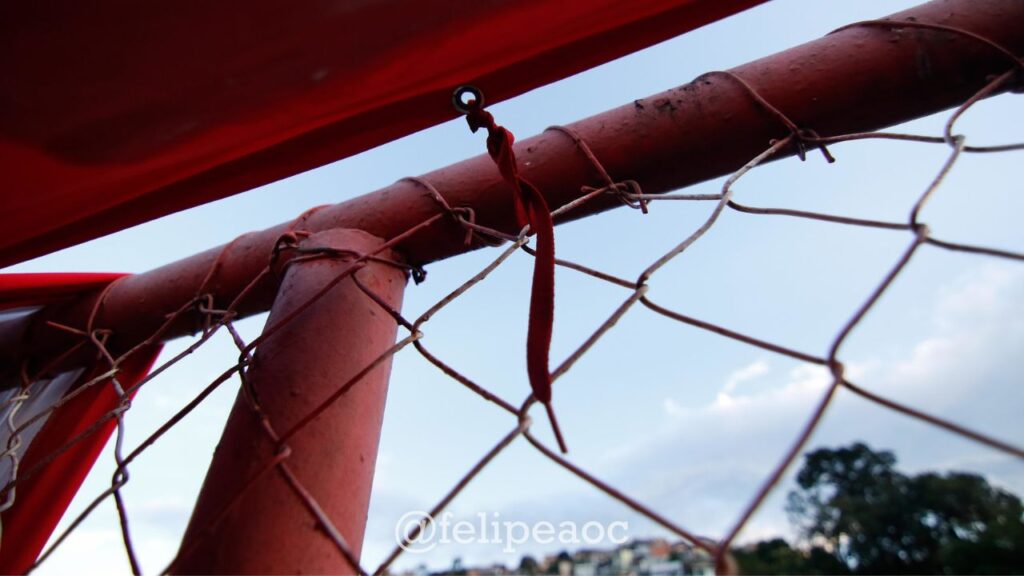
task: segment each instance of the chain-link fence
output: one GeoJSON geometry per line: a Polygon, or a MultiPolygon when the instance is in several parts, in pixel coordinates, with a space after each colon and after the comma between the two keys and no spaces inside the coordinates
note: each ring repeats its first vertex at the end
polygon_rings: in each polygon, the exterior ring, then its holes
{"type": "MultiPolygon", "coordinates": [[[[942,229],[930,229],[921,211],[942,188],[944,180],[965,155],[1007,153],[1024,149],[1024,145],[977,145],[956,130],[957,121],[981,99],[1020,84],[1023,65],[1013,53],[968,31],[904,22],[898,25],[968,37],[1006,55],[1007,69],[949,115],[943,134],[923,135],[877,132],[822,136],[808,126],[798,126],[741,77],[727,72],[710,73],[732,84],[788,132],[735,171],[716,194],[644,194],[643,181],[616,181],[577,133],[566,127],[550,128],[573,142],[605,185],[586,189],[580,199],[552,210],[556,218],[609,195],[643,213],[684,208],[706,210],[706,219],[697,227],[680,235],[676,245],[660,254],[634,254],[646,264],[636,276],[626,277],[568,260],[557,260],[558,266],[621,290],[621,303],[550,373],[555,384],[625,317],[641,309],[707,332],[707,338],[727,338],[775,354],[828,369],[831,380],[787,449],[778,454],[776,464],[763,472],[763,481],[722,535],[711,538],[698,518],[676,519],[618,488],[553,449],[531,432],[533,397],[511,398],[496,393],[486,381],[468,376],[460,368],[460,358],[437,353],[431,348],[432,318],[468,292],[488,289],[480,284],[518,252],[532,253],[528,229],[515,236],[477,224],[472,207],[448,205],[444,192],[425,179],[409,179],[437,202],[436,214],[388,241],[375,253],[302,252],[297,249],[306,215],[300,216],[267,258],[268,264],[251,285],[289,265],[309,259],[338,258],[349,265],[302,308],[312,306],[338,283],[352,282],[397,323],[401,334],[399,340],[351,379],[338,383],[335,393],[293,427],[283,430],[261,415],[262,431],[277,450],[258,476],[239,479],[235,500],[227,501],[208,527],[213,529],[262,474],[279,473],[316,526],[309,537],[330,539],[338,553],[364,573],[386,573],[430,520],[413,527],[378,566],[363,566],[316,499],[289,465],[289,439],[331,405],[341,401],[362,377],[397,354],[418,354],[445,375],[506,414],[508,431],[433,505],[429,515],[437,518],[467,486],[514,442],[525,441],[552,463],[713,557],[719,571],[733,572],[728,549],[801,453],[838,394],[853,394],[880,406],[1018,458],[1024,458],[1022,447],[892,399],[851,378],[844,364],[844,343],[916,254],[926,247],[1024,263],[1024,253],[944,239],[942,229]],[[844,226],[902,232],[906,237],[905,247],[828,342],[822,342],[823,353],[795,348],[701,319],[699,313],[675,309],[655,299],[649,292],[662,270],[714,230],[722,215],[730,211],[766,218],[797,218],[844,226]],[[830,148],[851,140],[894,140],[909,146],[946,147],[948,155],[900,221],[886,221],[778,207],[755,207],[736,199],[736,184],[748,173],[777,156],[795,151],[800,158],[818,152],[830,163],[834,161],[830,148]],[[491,245],[497,254],[493,261],[418,316],[406,317],[361,282],[359,272],[368,262],[381,261],[380,255],[422,229],[439,225],[462,227],[467,246],[491,245]]],[[[4,488],[2,510],[16,501],[18,485],[46,471],[46,464],[111,421],[116,423],[114,446],[116,470],[109,485],[50,545],[35,564],[40,565],[104,502],[112,498],[118,513],[125,551],[134,572],[142,571],[131,535],[131,505],[121,496],[135,462],[222,385],[238,377],[247,404],[256,416],[264,413],[258,395],[245,378],[261,343],[280,331],[298,312],[267,326],[260,337],[246,341],[236,329],[237,307],[249,295],[246,289],[232,302],[217,302],[207,289],[214,282],[223,260],[217,258],[193,299],[166,318],[168,326],[185,317],[201,317],[199,334],[187,349],[167,360],[130,388],[123,385],[118,375],[125,360],[161,340],[162,329],[126,353],[115,356],[106,347],[109,332],[91,325],[58,327],[80,338],[75,349],[90,348],[102,357],[103,372],[46,407],[26,408],[60,384],[24,372],[22,386],[4,397],[3,422],[10,435],[2,456],[11,479],[4,488]],[[125,444],[126,417],[136,390],[191,354],[219,333],[227,333],[238,348],[238,359],[156,431],[132,449],[125,444]],[[19,465],[23,437],[56,409],[94,386],[110,386],[120,400],[117,406],[47,458],[28,469],[19,465]]],[[[407,269],[416,281],[424,279],[422,269],[387,259],[388,263],[407,269]]],[[[854,26],[896,27],[892,22],[864,22],[854,26]]],[[[574,430],[565,432],[571,447],[574,430]]],[[[558,291],[558,299],[572,298],[558,291]]],[[[622,351],[625,356],[642,351],[622,351]]],[[[230,254],[230,243],[221,254],[230,254]]]]}

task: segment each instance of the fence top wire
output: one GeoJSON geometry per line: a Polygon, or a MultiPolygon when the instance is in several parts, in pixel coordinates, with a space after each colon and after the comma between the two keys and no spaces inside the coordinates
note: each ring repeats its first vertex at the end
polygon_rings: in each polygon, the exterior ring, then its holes
{"type": "Polygon", "coordinates": [[[870,21],[855,26],[927,28],[934,32],[962,35],[1006,54],[1009,68],[950,114],[943,134],[935,136],[889,133],[861,133],[825,136],[796,123],[760,95],[751,83],[734,73],[718,72],[788,131],[728,177],[717,194],[647,195],[637,180],[615,180],[580,135],[566,127],[551,127],[571,140],[604,184],[599,188],[584,186],[581,198],[552,210],[552,216],[566,215],[596,200],[611,198],[644,213],[661,209],[660,203],[672,200],[707,211],[705,220],[661,255],[644,257],[645,268],[635,277],[623,277],[569,260],[557,259],[556,265],[623,290],[622,302],[550,373],[555,384],[625,316],[640,308],[674,321],[775,354],[828,368],[830,381],[791,442],[726,531],[717,537],[708,536],[700,518],[672,518],[558,453],[531,432],[534,397],[506,398],[459,369],[457,360],[444,359],[428,347],[431,320],[442,310],[478,285],[519,251],[534,254],[525,229],[516,236],[478,224],[472,207],[448,204],[443,192],[425,179],[409,179],[435,200],[436,212],[411,228],[387,240],[379,250],[366,254],[298,249],[298,240],[307,235],[304,224],[317,207],[295,219],[267,257],[267,265],[233,302],[217,302],[209,291],[232,244],[225,246],[208,271],[194,297],[168,316],[164,327],[188,316],[196,320],[197,338],[187,349],[163,362],[131,389],[121,385],[117,374],[125,359],[160,340],[163,326],[135,348],[115,356],[106,348],[110,332],[93,325],[92,319],[104,303],[101,295],[85,326],[57,326],[80,339],[74,347],[94,349],[107,369],[48,408],[26,419],[18,411],[33,397],[49,368],[24,373],[20,389],[3,400],[3,423],[10,437],[0,457],[10,462],[11,478],[0,493],[0,512],[15,502],[18,485],[45,470],[47,464],[113,419],[117,425],[113,452],[116,468],[109,484],[42,554],[32,569],[45,562],[100,504],[111,498],[117,510],[125,552],[134,574],[142,571],[131,536],[129,507],[122,492],[131,477],[129,466],[198,407],[221,385],[237,375],[247,407],[259,417],[264,435],[277,449],[253,477],[239,479],[238,491],[204,530],[211,530],[245,498],[247,488],[268,471],[278,472],[319,529],[313,537],[329,539],[340,555],[364,574],[385,574],[422,530],[520,437],[553,464],[711,556],[721,574],[737,571],[728,551],[807,444],[839,392],[852,393],[879,406],[1018,458],[1024,458],[1024,448],[898,401],[853,381],[843,362],[844,344],[923,246],[1024,263],[1024,253],[943,239],[941,230],[930,230],[923,211],[965,154],[1020,151],[1024,144],[969,146],[966,137],[956,133],[956,121],[982,98],[1020,83],[1022,61],[997,44],[974,33],[953,28],[902,22],[870,21]],[[289,440],[326,408],[339,401],[368,373],[408,347],[454,381],[507,414],[509,430],[438,499],[425,520],[411,529],[377,567],[362,566],[348,543],[289,464],[289,440]],[[906,243],[861,302],[818,350],[800,350],[704,320],[653,300],[648,290],[663,269],[711,232],[727,210],[756,216],[793,218],[905,233],[906,243]],[[405,332],[401,337],[308,414],[287,430],[278,429],[266,416],[257,393],[248,383],[247,374],[259,345],[341,282],[352,282],[405,332]],[[786,208],[748,206],[735,199],[736,183],[757,167],[779,155],[795,149],[803,161],[806,148],[818,148],[829,163],[835,160],[828,148],[849,140],[885,139],[948,147],[948,156],[899,221],[884,221],[786,208]],[[425,278],[424,270],[380,255],[425,227],[441,224],[461,228],[466,245],[476,242],[503,248],[490,263],[415,318],[406,318],[360,280],[359,271],[371,260],[401,267],[419,282],[425,278]],[[133,392],[224,331],[238,349],[238,359],[163,425],[131,450],[126,449],[126,415],[131,408],[133,392]],[[342,259],[348,267],[295,312],[267,327],[259,338],[246,342],[235,327],[238,307],[265,275],[280,274],[289,265],[316,258],[342,259]],[[19,468],[22,433],[72,398],[95,386],[111,386],[120,400],[113,410],[31,469],[19,468]]]}

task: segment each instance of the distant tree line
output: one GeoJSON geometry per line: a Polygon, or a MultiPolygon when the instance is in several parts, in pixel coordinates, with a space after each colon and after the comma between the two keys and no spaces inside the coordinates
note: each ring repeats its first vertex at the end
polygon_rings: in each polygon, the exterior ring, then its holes
{"type": "Polygon", "coordinates": [[[820,449],[807,454],[797,477],[798,488],[788,494],[787,512],[800,537],[795,547],[778,538],[737,549],[733,552],[743,574],[1024,574],[1024,511],[1019,497],[991,485],[979,475],[957,472],[908,475],[895,470],[896,458],[890,451],[876,451],[861,442],[837,449],[820,449]]]}

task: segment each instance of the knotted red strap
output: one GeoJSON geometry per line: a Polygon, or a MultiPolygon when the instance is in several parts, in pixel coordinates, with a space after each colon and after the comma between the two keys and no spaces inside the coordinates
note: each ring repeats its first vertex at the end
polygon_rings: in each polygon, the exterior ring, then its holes
{"type": "Polygon", "coordinates": [[[554,281],[555,267],[553,222],[546,201],[537,188],[519,175],[518,168],[513,150],[514,136],[506,129],[496,124],[492,115],[483,108],[477,99],[466,104],[467,120],[472,132],[484,127],[488,130],[487,145],[488,153],[495,162],[502,176],[514,189],[514,204],[519,226],[529,225],[536,236],[536,257],[533,277],[527,340],[527,373],[534,397],[544,405],[561,451],[565,453],[567,449],[551,405],[551,376],[549,370],[549,351],[551,342],[554,307],[554,281]]]}

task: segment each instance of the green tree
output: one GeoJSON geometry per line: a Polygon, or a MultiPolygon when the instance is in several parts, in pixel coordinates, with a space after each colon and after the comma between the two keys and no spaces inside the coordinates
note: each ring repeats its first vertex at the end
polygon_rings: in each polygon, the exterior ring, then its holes
{"type": "Polygon", "coordinates": [[[572,556],[566,551],[564,550],[559,553],[555,559],[548,564],[547,569],[547,574],[555,575],[559,574],[559,564],[566,561],[572,564],[572,556]]]}
{"type": "Polygon", "coordinates": [[[979,475],[953,472],[945,476],[928,473],[912,477],[912,490],[921,523],[929,526],[938,545],[938,559],[948,572],[963,574],[1009,573],[1024,573],[1024,507],[1017,496],[991,486],[979,475]]]}
{"type": "Polygon", "coordinates": [[[529,555],[524,555],[521,560],[516,574],[535,575],[540,573],[540,569],[539,564],[535,558],[529,555]]]}
{"type": "Polygon", "coordinates": [[[895,469],[896,457],[890,452],[873,450],[863,443],[855,443],[847,447],[817,450],[806,455],[804,464],[797,476],[798,489],[790,492],[787,508],[791,519],[806,541],[815,543],[855,574],[904,573],[927,574],[958,573],[1024,573],[1024,511],[1018,497],[990,485],[979,475],[953,472],[944,475],[932,473],[908,476],[895,469]]]}
{"type": "Polygon", "coordinates": [[[776,538],[733,550],[733,555],[742,574],[780,574],[801,575],[844,574],[848,573],[847,568],[833,556],[821,548],[815,547],[807,552],[792,548],[783,538],[776,538]]]}

